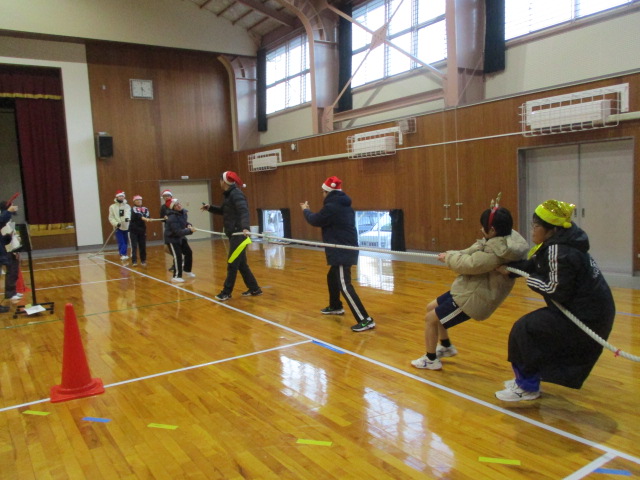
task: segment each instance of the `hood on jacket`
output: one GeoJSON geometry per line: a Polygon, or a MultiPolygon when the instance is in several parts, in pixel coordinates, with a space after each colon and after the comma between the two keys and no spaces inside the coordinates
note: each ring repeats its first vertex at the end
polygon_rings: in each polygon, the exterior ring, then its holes
{"type": "Polygon", "coordinates": [[[522,260],[523,258],[529,250],[529,246],[526,240],[516,231],[512,230],[511,234],[506,236],[493,237],[487,241],[487,244],[497,256],[509,262],[522,260]]]}
{"type": "Polygon", "coordinates": [[[347,194],[342,191],[335,190],[328,193],[324,200],[323,204],[332,203],[337,203],[342,206],[348,207],[351,206],[352,202],[351,198],[347,194]]]}
{"type": "Polygon", "coordinates": [[[587,234],[582,229],[572,222],[572,226],[568,229],[558,228],[555,234],[543,243],[547,246],[556,244],[561,245],[567,245],[585,253],[589,251],[590,246],[587,234]]]}

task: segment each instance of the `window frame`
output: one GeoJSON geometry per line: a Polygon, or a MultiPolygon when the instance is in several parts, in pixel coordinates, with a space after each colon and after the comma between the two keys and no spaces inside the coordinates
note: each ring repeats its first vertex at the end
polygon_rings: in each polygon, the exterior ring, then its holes
{"type": "Polygon", "coordinates": [[[514,46],[568,31],[584,27],[585,26],[628,14],[640,9],[640,0],[630,0],[630,2],[595,12],[582,16],[576,16],[577,4],[581,0],[573,0],[572,11],[572,19],[561,22],[510,38],[506,38],[506,25],[507,19],[505,15],[505,41],[508,46],[514,46]]]}
{"type": "Polygon", "coordinates": [[[310,54],[309,49],[309,42],[306,34],[302,34],[288,40],[284,43],[267,51],[266,56],[266,77],[265,82],[268,81],[270,56],[276,55],[284,57],[284,76],[278,78],[270,83],[266,83],[265,91],[267,99],[267,115],[274,115],[282,112],[312,102],[307,94],[309,90],[311,78],[310,54]],[[285,94],[284,107],[271,111],[270,112],[269,93],[280,86],[284,86],[285,94]],[[301,48],[303,53],[299,62],[301,66],[300,70],[293,72],[290,71],[290,67],[293,62],[290,57],[292,49],[301,48]],[[299,97],[296,101],[296,103],[292,103],[291,92],[291,86],[296,79],[300,79],[300,88],[299,97]],[[282,54],[278,55],[276,54],[282,50],[282,54]]]}
{"type": "MultiPolygon", "coordinates": [[[[419,14],[418,10],[420,0],[411,0],[411,26],[402,30],[387,35],[386,40],[390,42],[400,37],[411,34],[411,49],[406,51],[418,59],[418,36],[420,31],[433,25],[446,21],[446,12],[419,23],[418,22],[419,14]]],[[[410,66],[408,69],[392,73],[390,73],[390,69],[391,63],[390,58],[390,54],[402,55],[387,44],[383,44],[376,48],[384,48],[384,52],[383,56],[384,60],[384,71],[382,76],[367,80],[363,83],[354,84],[352,80],[352,88],[359,88],[368,86],[376,82],[383,81],[396,76],[406,74],[424,66],[409,58],[410,66]]],[[[384,6],[385,12],[385,23],[393,12],[392,0],[370,0],[360,4],[353,9],[352,17],[357,20],[361,10],[372,4],[380,4],[384,6]]],[[[351,55],[354,60],[352,71],[352,76],[359,64],[355,62],[357,56],[367,52],[371,44],[371,39],[365,45],[352,50],[351,55]]],[[[445,53],[445,57],[432,62],[431,64],[435,64],[446,62],[448,56],[446,36],[446,23],[445,24],[445,36],[443,40],[445,53]]],[[[361,29],[356,24],[353,28],[361,29]]],[[[366,26],[372,30],[373,28],[366,26]]],[[[354,80],[358,77],[354,76],[354,80]]]]}

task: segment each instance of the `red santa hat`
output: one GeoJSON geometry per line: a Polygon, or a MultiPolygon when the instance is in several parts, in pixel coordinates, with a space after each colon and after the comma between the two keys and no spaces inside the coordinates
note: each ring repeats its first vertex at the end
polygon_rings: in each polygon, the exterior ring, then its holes
{"type": "Polygon", "coordinates": [[[171,191],[169,190],[164,190],[163,192],[162,190],[161,196],[171,196],[171,197],[173,196],[171,191]]]}
{"type": "Polygon", "coordinates": [[[120,190],[116,191],[115,195],[116,197],[121,196],[125,197],[125,192],[123,190],[120,190]]]}
{"type": "Polygon", "coordinates": [[[140,195],[136,195],[133,197],[133,201],[140,200],[142,200],[142,197],[140,195]]]}
{"type": "Polygon", "coordinates": [[[322,189],[328,192],[334,191],[336,190],[341,191],[342,189],[342,182],[339,178],[335,176],[330,176],[332,177],[327,178],[323,184],[322,185],[322,189]]]}
{"type": "Polygon", "coordinates": [[[238,175],[238,174],[232,171],[226,171],[222,174],[222,178],[225,183],[229,185],[235,184],[241,187],[246,187],[246,184],[244,184],[238,175]]]}
{"type": "Polygon", "coordinates": [[[173,209],[176,204],[180,202],[179,201],[177,198],[170,198],[172,199],[168,199],[165,203],[165,206],[170,209],[173,209]]]}

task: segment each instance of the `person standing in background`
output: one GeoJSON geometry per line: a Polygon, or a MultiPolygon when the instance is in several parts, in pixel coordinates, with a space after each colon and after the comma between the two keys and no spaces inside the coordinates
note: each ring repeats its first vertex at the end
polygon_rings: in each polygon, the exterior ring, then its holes
{"type": "Polygon", "coordinates": [[[139,248],[141,265],[146,267],[146,222],[149,222],[150,213],[147,207],[142,206],[142,197],[136,194],[133,198],[134,205],[131,209],[131,220],[129,234],[131,245],[131,252],[132,266],[137,266],[137,252],[139,248]]]}
{"type": "Polygon", "coordinates": [[[109,221],[114,228],[121,261],[129,258],[127,254],[129,225],[131,216],[131,207],[127,204],[124,191],[120,190],[116,192],[114,202],[109,208],[109,221]]]}

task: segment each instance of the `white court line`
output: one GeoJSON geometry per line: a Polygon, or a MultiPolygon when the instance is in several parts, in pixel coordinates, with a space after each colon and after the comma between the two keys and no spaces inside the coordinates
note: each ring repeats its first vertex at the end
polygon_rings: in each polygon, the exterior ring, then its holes
{"type": "Polygon", "coordinates": [[[564,478],[564,480],[579,480],[590,474],[595,470],[599,468],[607,463],[613,459],[617,457],[611,453],[606,453],[575,472],[564,478]]]}
{"type": "Polygon", "coordinates": [[[74,284],[61,285],[48,287],[39,288],[36,290],[40,291],[42,290],[53,289],[71,287],[86,285],[93,284],[104,283],[123,280],[127,280],[130,278],[128,277],[121,277],[121,278],[106,280],[87,282],[85,282],[74,284]]]}
{"type": "MultiPolygon", "coordinates": [[[[148,379],[185,371],[199,368],[235,360],[260,354],[296,346],[310,342],[310,340],[304,340],[306,341],[297,342],[292,344],[284,345],[233,357],[226,358],[205,363],[167,371],[136,378],[110,384],[104,385],[104,389],[112,387],[135,382],[148,379]]],[[[47,398],[8,407],[0,408],[0,412],[2,412],[14,409],[50,401],[50,398],[47,398]]]]}
{"type": "MultiPolygon", "coordinates": [[[[321,340],[291,328],[239,309],[197,293],[129,268],[133,272],[191,294],[221,306],[295,334],[312,341],[318,342],[378,366],[459,397],[523,422],[574,441],[605,452],[610,455],[621,457],[635,463],[640,464],[640,458],[634,456],[584,438],[513,412],[477,398],[439,384],[397,368],[321,340]]],[[[22,404],[21,406],[44,402],[48,399],[22,404]]],[[[104,261],[120,267],[117,263],[106,260],[104,261]]],[[[133,379],[122,383],[132,382],[138,379],[133,379]]],[[[18,407],[8,407],[0,411],[18,407]]],[[[305,341],[300,343],[310,343],[305,341]]]]}
{"type": "MultiPolygon", "coordinates": [[[[529,424],[591,447],[626,459],[636,463],[640,464],[640,458],[634,456],[559,429],[521,415],[453,389],[428,380],[424,378],[351,351],[316,338],[299,331],[229,305],[223,302],[219,302],[203,295],[136,271],[137,270],[130,269],[138,274],[192,294],[206,300],[242,314],[248,316],[298,335],[313,341],[319,342],[381,367],[407,377],[480,405],[529,424]]],[[[117,265],[117,263],[105,260],[105,262],[117,265]]]]}

